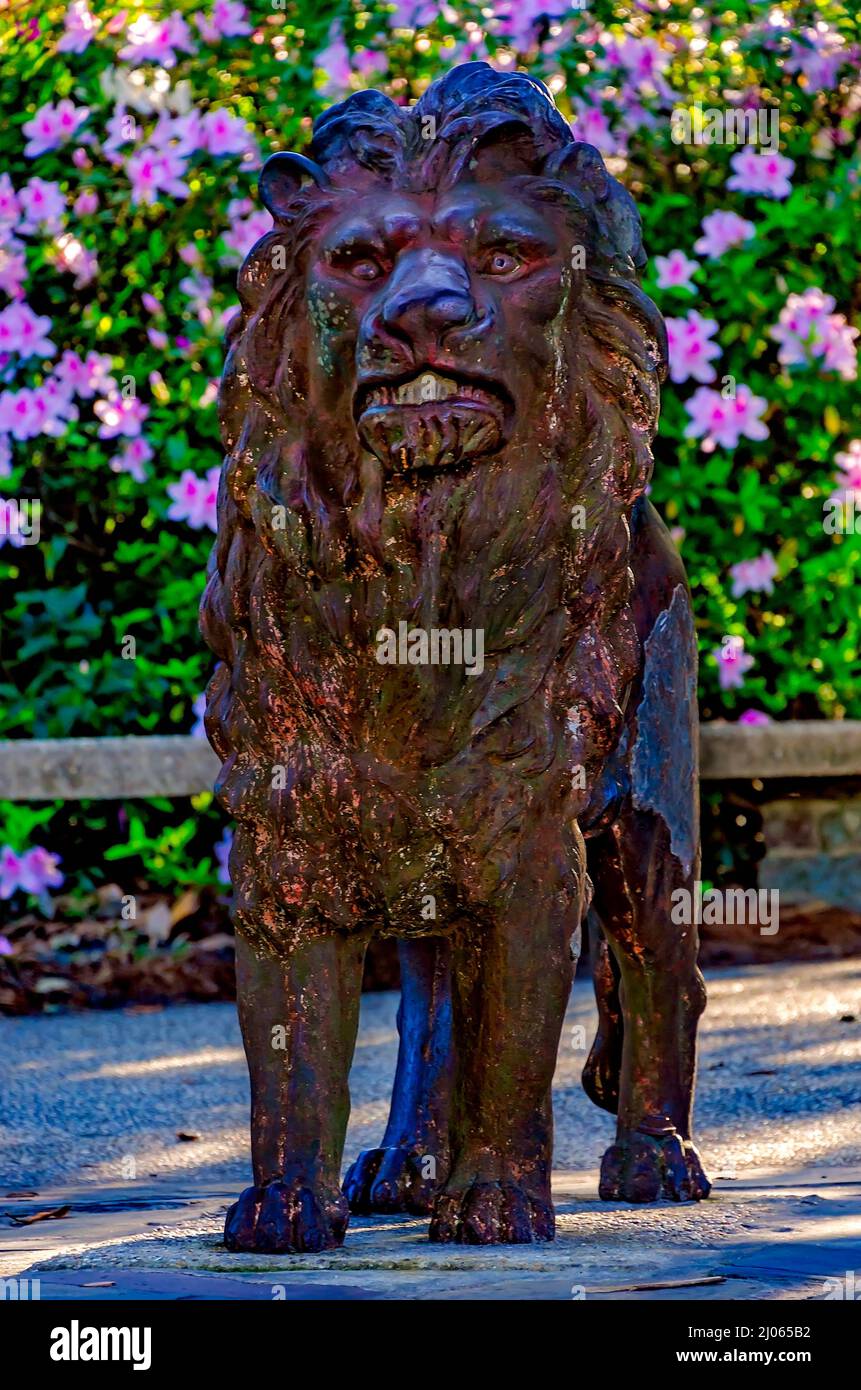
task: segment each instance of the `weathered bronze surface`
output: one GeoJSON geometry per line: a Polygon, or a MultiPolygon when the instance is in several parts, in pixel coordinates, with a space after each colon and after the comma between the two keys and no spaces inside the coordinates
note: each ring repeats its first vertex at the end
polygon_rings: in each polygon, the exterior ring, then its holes
{"type": "Polygon", "coordinates": [[[317,120],[309,157],[276,154],[263,169],[260,192],[276,223],[245,260],[220,400],[226,455],[219,498],[220,525],[202,610],[203,632],[220,661],[208,691],[207,731],[223,763],[217,794],[238,823],[232,855],[241,1021],[251,1076],[254,1183],[229,1211],[224,1239],[232,1250],[312,1251],[341,1243],[351,1210],[429,1212],[431,1240],[482,1243],[552,1239],[550,1089],[583,917],[590,903],[602,929],[595,955],[600,1028],[583,1077],[591,1099],[619,1116],[616,1142],[603,1158],[600,1195],[608,1199],[703,1198],[709,1189],[690,1135],[696,1023],[704,1002],[695,927],[672,925],[669,896],[697,875],[695,644],[690,599],[680,560],[646,495],[666,352],[664,322],[637,282],[644,263],[638,212],[593,148],[576,141],[542,84],[477,63],[455,68],[408,109],[371,90],[348,98],[317,120]],[[380,1149],[359,1156],[341,1192],[340,1175],[364,949],[375,930],[402,938],[401,1044],[390,1121],[380,1149]]]}

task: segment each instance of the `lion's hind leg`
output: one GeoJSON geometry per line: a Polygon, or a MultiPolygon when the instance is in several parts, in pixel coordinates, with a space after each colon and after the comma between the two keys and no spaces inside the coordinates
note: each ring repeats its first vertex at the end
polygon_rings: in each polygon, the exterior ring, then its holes
{"type": "Polygon", "coordinates": [[[623,1038],[623,1023],[619,994],[619,970],[596,913],[591,911],[588,918],[588,930],[594,988],[598,1015],[598,1029],[582,1074],[582,1083],[587,1095],[598,1106],[613,1114],[617,1114],[623,1038]]]}
{"type": "Polygon", "coordinates": [[[402,990],[398,1016],[399,1050],[388,1124],[379,1147],[362,1152],[346,1173],[343,1189],[353,1214],[406,1212],[429,1214],[434,1194],[447,1177],[449,1166],[448,1125],[453,1066],[450,945],[442,938],[421,938],[399,942],[402,990]]]}

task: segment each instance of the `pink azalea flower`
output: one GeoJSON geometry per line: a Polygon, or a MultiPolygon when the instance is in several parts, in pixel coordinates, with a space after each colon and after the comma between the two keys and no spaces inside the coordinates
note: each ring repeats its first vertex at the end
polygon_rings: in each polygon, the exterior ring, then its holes
{"type": "Polygon", "coordinates": [[[745,674],[754,664],[754,658],[744,650],[744,638],[739,636],[728,636],[723,639],[721,647],[713,651],[718,664],[718,679],[721,690],[740,688],[744,683],[745,674]]]}
{"type": "Polygon", "coordinates": [[[765,151],[760,153],[749,147],[734,153],[730,161],[734,172],[727,182],[727,190],[780,199],[788,197],[792,190],[790,179],[795,167],[794,161],[776,152],[765,151]]]}
{"type": "Polygon", "coordinates": [[[110,373],[112,363],[109,355],[90,352],[84,360],[76,352],[65,350],[54,371],[55,376],[68,390],[83,399],[92,399],[98,391],[110,395],[116,384],[110,373]]]}
{"type": "Polygon", "coordinates": [[[21,215],[21,207],[9,174],[4,171],[0,176],[0,225],[7,226],[14,226],[21,215]]]}
{"type": "Polygon", "coordinates": [[[321,89],[326,95],[334,97],[342,96],[349,88],[352,71],[349,51],[337,20],[330,28],[328,36],[329,41],[326,47],[318,52],[314,60],[315,72],[322,72],[326,78],[321,89]]]}
{"type": "Polygon", "coordinates": [[[97,193],[91,190],[83,190],[78,196],[73,205],[74,213],[80,217],[90,216],[98,210],[99,204],[99,199],[97,193]]]}
{"type": "Polygon", "coordinates": [[[213,282],[207,277],[197,273],[182,278],[179,284],[179,290],[189,298],[189,308],[204,326],[209,325],[212,321],[213,316],[210,304],[210,300],[214,290],[213,282]]]}
{"type": "Polygon", "coordinates": [[[235,0],[215,0],[210,17],[200,12],[194,14],[193,19],[204,41],[213,45],[223,38],[241,37],[252,32],[252,27],[248,21],[248,12],[244,4],[239,3],[235,0]]]}
{"type": "Polygon", "coordinates": [[[119,473],[123,472],[127,473],[137,482],[142,484],[147,480],[148,472],[146,465],[153,457],[153,450],[142,434],[125,444],[119,453],[113,456],[109,461],[109,465],[112,471],[119,473]]]}
{"type": "MultiPolygon", "coordinates": [[[[390,28],[415,28],[431,22],[437,13],[438,6],[425,0],[394,0],[394,10],[389,13],[388,20],[390,28]]],[[[518,0],[501,0],[500,10],[517,16],[521,8],[518,0]]],[[[525,0],[521,9],[536,11],[536,0],[525,0]]]]}
{"type": "Polygon", "coordinates": [[[691,283],[691,277],[699,268],[699,263],[688,258],[682,250],[674,249],[666,256],[655,256],[655,263],[657,270],[657,287],[663,289],[682,289],[695,294],[697,289],[691,283]]]}
{"type": "Polygon", "coordinates": [[[571,123],[572,131],[576,139],[592,145],[607,157],[621,152],[621,144],[612,131],[608,117],[600,106],[580,99],[574,99],[575,117],[571,123]]]}
{"type": "Polygon", "coordinates": [[[103,152],[107,155],[113,155],[123,145],[134,141],[137,137],[137,126],[134,118],[128,114],[124,106],[117,104],[112,115],[106,124],[107,137],[102,144],[103,152]]]}
{"type": "Polygon", "coordinates": [[[648,38],[640,39],[633,36],[628,36],[620,42],[614,42],[607,50],[607,58],[626,69],[631,82],[640,88],[647,87],[665,96],[672,95],[662,74],[669,65],[672,56],[654,39],[648,38]]]}
{"type": "Polygon", "coordinates": [[[105,400],[97,400],[94,405],[94,413],[102,422],[97,435],[102,439],[112,439],[121,436],[132,438],[140,433],[144,422],[149,414],[149,408],[137,396],[125,397],[114,395],[105,400]]]}
{"type": "Polygon", "coordinates": [[[388,71],[389,61],[387,55],[382,51],[363,48],[354,52],[352,59],[355,71],[369,82],[375,77],[383,76],[388,71]]]}
{"type": "Polygon", "coordinates": [[[55,344],[46,336],[51,328],[52,320],[46,316],[37,315],[24,301],[18,301],[0,311],[0,352],[17,354],[23,359],[34,357],[48,357],[55,352],[55,344]]]}
{"type": "Polygon", "coordinates": [[[778,360],[784,366],[821,362],[821,370],[834,370],[845,380],[855,380],[857,373],[857,350],[853,342],[859,335],[859,330],[849,326],[844,315],[832,312],[835,308],[835,299],[818,287],[810,287],[801,294],[790,294],[776,324],[769,329],[770,336],[780,344],[778,360]]]}
{"type": "Polygon", "coordinates": [[[119,52],[118,56],[121,60],[136,64],[149,62],[156,63],[165,68],[172,68],[177,60],[176,52],[195,53],[195,47],[190,30],[185,20],[179,12],[174,11],[167,19],[157,20],[144,15],[135,20],[129,27],[126,34],[127,43],[119,52]]]}
{"type": "Polygon", "coordinates": [[[694,251],[711,259],[720,258],[729,249],[751,238],[755,232],[754,224],[731,211],[718,210],[705,216],[702,221],[703,235],[694,244],[694,251]]]}
{"type": "Polygon", "coordinates": [[[12,238],[4,245],[0,245],[0,289],[12,299],[22,299],[24,292],[24,283],[27,277],[27,266],[23,250],[19,250],[21,243],[12,238]]]}
{"type": "Polygon", "coordinates": [[[142,203],[151,204],[158,200],[159,193],[166,193],[177,199],[184,199],[189,193],[188,185],[181,180],[186,171],[183,157],[173,149],[145,148],[128,156],[125,167],[132,186],[132,201],[135,205],[142,203]]]}
{"type": "Polygon", "coordinates": [[[721,348],[710,339],[719,327],[717,321],[703,318],[698,312],[693,310],[684,318],[666,318],[668,337],[670,373],[672,381],[678,384],[692,378],[703,383],[715,381],[716,373],[710,362],[720,356],[721,348]]]}
{"type": "Polygon", "coordinates": [[[854,342],[859,336],[859,330],[846,324],[843,314],[831,316],[823,361],[825,370],[835,371],[843,380],[854,381],[857,376],[857,349],[854,342]]]}
{"type": "Polygon", "coordinates": [[[9,956],[14,954],[14,948],[9,938],[4,935],[0,935],[0,956],[9,956]]]}
{"type": "Polygon", "coordinates": [[[201,128],[204,146],[214,158],[242,154],[252,146],[253,142],[245,122],[239,117],[222,108],[208,111],[201,119],[201,128]]]}
{"type": "Polygon", "coordinates": [[[750,708],[742,712],[738,717],[737,723],[742,725],[761,726],[769,725],[773,721],[769,715],[762,711],[750,708]]]}
{"type": "Polygon", "coordinates": [[[754,396],[747,386],[739,385],[734,399],[725,399],[719,392],[702,385],[684,405],[691,419],[685,430],[685,437],[702,438],[704,447],[713,448],[719,446],[731,449],[736,447],[740,438],[745,437],[755,440],[765,439],[770,431],[760,418],[769,403],[763,398],[754,396]]]}
{"type": "Polygon", "coordinates": [[[232,321],[240,311],[239,303],[226,306],[221,314],[219,324],[221,333],[224,334],[232,321]]]}
{"type": "Polygon", "coordinates": [[[774,592],[774,580],[777,574],[777,567],[773,554],[765,550],[761,555],[753,559],[740,561],[730,568],[730,574],[732,578],[732,596],[738,598],[748,592],[763,592],[769,594],[774,592]]]}
{"type": "Polygon", "coordinates": [[[0,430],[19,441],[30,439],[40,433],[40,423],[33,408],[32,393],[27,387],[16,391],[3,391],[0,395],[0,430]]]}
{"type": "Polygon", "coordinates": [[[839,489],[846,489],[861,492],[861,439],[856,439],[850,442],[847,450],[836,454],[835,461],[839,470],[836,479],[839,489]]]}
{"type": "Polygon", "coordinates": [[[21,858],[7,845],[0,849],[0,899],[7,900],[18,890],[22,863],[21,858]]]}
{"type": "Polygon", "coordinates": [[[23,152],[27,158],[33,158],[59,147],[67,142],[88,117],[90,109],[85,107],[76,108],[71,100],[63,99],[55,106],[48,102],[38,110],[32,119],[23,125],[22,132],[29,138],[23,152]]]}
{"type": "Polygon", "coordinates": [[[228,231],[223,234],[223,239],[230,252],[224,259],[227,264],[237,264],[243,261],[257,241],[271,230],[274,225],[271,215],[265,210],[251,212],[247,218],[231,219],[231,205],[228,205],[228,216],[231,220],[231,225],[228,231]]]}
{"type": "Polygon", "coordinates": [[[854,50],[846,48],[844,36],[830,24],[820,20],[814,26],[801,28],[791,44],[790,51],[784,62],[784,68],[788,73],[801,72],[807,77],[808,90],[819,92],[833,89],[837,84],[838,73],[842,65],[852,59],[854,50]]]}
{"type": "Polygon", "coordinates": [[[75,274],[74,288],[83,288],[94,279],[98,272],[98,259],[96,253],[86,248],[70,233],[64,233],[58,238],[56,245],[58,269],[75,274]]]}
{"type": "MultiPolygon", "coordinates": [[[[550,18],[561,17],[571,6],[564,0],[501,0],[494,7],[494,31],[509,40],[510,45],[522,51],[531,48],[535,42],[536,26],[544,14],[550,18]]],[[[421,0],[408,0],[397,7],[401,14],[392,15],[389,22],[392,26],[414,28],[430,22],[439,6],[425,3],[421,0]]]]}
{"type": "Polygon", "coordinates": [[[193,109],[184,115],[172,116],[166,112],[162,112],[155,127],[150,133],[148,143],[155,151],[169,151],[184,158],[198,150],[206,148],[206,139],[203,127],[203,119],[197,111],[193,109]]]}
{"type": "Polygon", "coordinates": [[[57,46],[58,52],[69,52],[77,54],[84,52],[93,38],[99,22],[90,11],[86,0],[72,0],[64,18],[64,33],[57,46]]]}
{"type": "Polygon", "coordinates": [[[198,477],[190,470],[184,470],[179,481],[168,485],[167,490],[169,496],[173,499],[167,513],[169,520],[185,521],[195,530],[207,527],[213,531],[217,531],[217,501],[220,467],[216,465],[202,477],[198,477]]]}
{"type": "Polygon", "coordinates": [[[12,450],[8,438],[4,436],[0,436],[0,478],[6,478],[10,476],[12,471],[12,450]]]}
{"type": "Polygon", "coordinates": [[[51,437],[58,437],[64,434],[70,423],[78,418],[79,413],[67,388],[53,377],[48,377],[41,385],[31,390],[29,403],[32,434],[41,434],[51,437]]]}
{"type": "Polygon", "coordinates": [[[50,887],[60,887],[65,879],[58,866],[60,861],[58,856],[49,852],[42,847],[36,846],[27,851],[20,862],[19,887],[24,891],[38,897],[50,887]]]}
{"type": "Polygon", "coordinates": [[[59,184],[32,177],[18,193],[18,198],[23,216],[19,229],[23,233],[40,230],[51,232],[60,231],[62,224],[62,217],[65,211],[65,203],[59,184]]]}

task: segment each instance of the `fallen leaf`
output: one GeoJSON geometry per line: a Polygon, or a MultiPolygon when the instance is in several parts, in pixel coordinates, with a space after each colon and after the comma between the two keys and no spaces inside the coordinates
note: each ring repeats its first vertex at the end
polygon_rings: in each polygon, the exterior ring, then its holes
{"type": "Polygon", "coordinates": [[[193,890],[185,890],[173,905],[170,911],[170,916],[172,925],[197,911],[200,905],[199,894],[193,890]]]}
{"type": "Polygon", "coordinates": [[[17,1225],[27,1225],[50,1219],[61,1219],[69,1214],[70,1206],[68,1204],[52,1209],[46,1209],[23,1216],[19,1216],[11,1212],[4,1212],[3,1215],[9,1217],[17,1225]]]}

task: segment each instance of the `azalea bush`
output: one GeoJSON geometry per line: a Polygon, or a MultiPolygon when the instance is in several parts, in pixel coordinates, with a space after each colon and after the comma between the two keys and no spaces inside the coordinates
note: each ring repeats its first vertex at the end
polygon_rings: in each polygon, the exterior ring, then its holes
{"type": "MultiPolygon", "coordinates": [[[[680,544],[691,580],[701,646],[701,702],[705,718],[858,717],[860,622],[855,492],[861,500],[861,408],[857,385],[861,23],[854,4],[745,3],[735,0],[572,6],[556,0],[468,3],[203,0],[199,3],[41,3],[0,9],[0,81],[6,119],[0,180],[0,738],[202,732],[200,703],[210,664],[197,630],[197,609],[213,532],[220,453],[215,405],[225,327],[236,307],[235,270],[270,222],[254,196],[260,163],[272,150],[305,146],[314,116],[352,90],[373,85],[408,103],[451,64],[478,59],[528,69],[546,80],[578,137],[596,145],[641,206],[650,261],[646,287],[667,317],[671,356],[651,495],[680,544]]],[[[222,879],[226,831],[208,796],[181,804],[0,807],[0,900],[33,906],[63,883],[86,892],[117,876],[169,891],[222,879]]]]}

